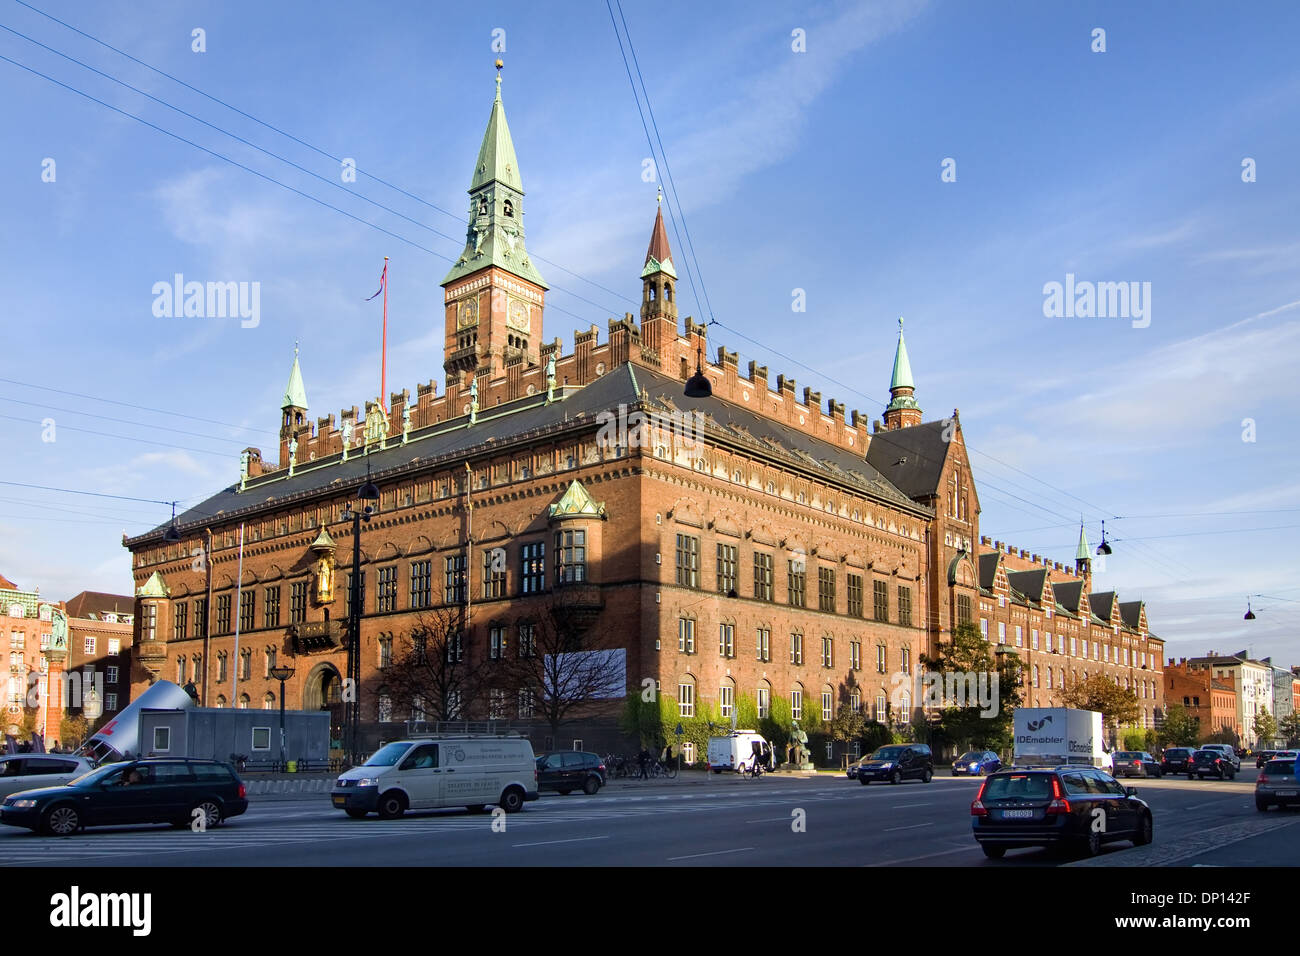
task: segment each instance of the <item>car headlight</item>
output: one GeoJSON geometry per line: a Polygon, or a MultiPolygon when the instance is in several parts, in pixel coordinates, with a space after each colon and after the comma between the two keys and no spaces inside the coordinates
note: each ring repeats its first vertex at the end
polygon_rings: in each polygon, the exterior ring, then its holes
{"type": "Polygon", "coordinates": [[[889,769],[894,766],[894,762],[885,762],[880,765],[881,769],[889,769]]]}
{"type": "Polygon", "coordinates": [[[969,769],[974,770],[978,769],[978,763],[971,763],[969,769]]]}
{"type": "Polygon", "coordinates": [[[30,808],[36,806],[37,802],[35,799],[24,798],[15,800],[6,805],[16,808],[30,808]]]}
{"type": "Polygon", "coordinates": [[[361,778],[356,781],[356,786],[361,787],[377,786],[379,782],[377,777],[372,777],[368,778],[361,778]]]}

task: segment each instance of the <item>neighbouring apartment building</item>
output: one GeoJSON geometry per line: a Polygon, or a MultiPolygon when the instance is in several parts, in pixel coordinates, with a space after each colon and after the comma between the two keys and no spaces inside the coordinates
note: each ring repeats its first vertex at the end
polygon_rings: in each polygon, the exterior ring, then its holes
{"type": "Polygon", "coordinates": [[[1179,702],[1200,725],[1202,737],[1225,731],[1242,735],[1238,719],[1237,694],[1233,683],[1214,677],[1209,669],[1190,666],[1186,658],[1180,659],[1176,664],[1171,657],[1166,666],[1165,700],[1169,706],[1179,702]]]}

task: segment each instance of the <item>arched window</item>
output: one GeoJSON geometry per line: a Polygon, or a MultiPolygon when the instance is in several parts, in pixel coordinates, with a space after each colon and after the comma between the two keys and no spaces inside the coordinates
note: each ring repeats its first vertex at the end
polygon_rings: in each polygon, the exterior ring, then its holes
{"type": "Polygon", "coordinates": [[[263,702],[263,710],[274,710],[276,707],[276,696],[272,693],[268,692],[265,696],[263,702]]]}
{"type": "Polygon", "coordinates": [[[392,721],[392,698],[386,690],[381,690],[377,697],[377,713],[378,721],[382,723],[392,721]]]}
{"type": "Polygon", "coordinates": [[[503,211],[505,216],[513,218],[513,206],[510,200],[506,199],[503,204],[503,211]]]}
{"type": "Polygon", "coordinates": [[[480,198],[478,210],[478,215],[488,215],[488,206],[486,198],[480,198]]]}
{"type": "Polygon", "coordinates": [[[648,289],[649,293],[649,301],[655,301],[657,297],[657,291],[655,286],[651,284],[648,289]]]}
{"type": "Polygon", "coordinates": [[[672,300],[672,289],[671,284],[665,282],[664,290],[664,294],[665,300],[671,302],[672,300]]]}
{"type": "Polygon", "coordinates": [[[219,709],[223,709],[227,706],[227,701],[224,695],[219,695],[216,700],[215,707],[219,709]]]}
{"type": "Polygon", "coordinates": [[[250,699],[249,695],[245,693],[240,695],[239,702],[239,709],[249,709],[250,699]]]}

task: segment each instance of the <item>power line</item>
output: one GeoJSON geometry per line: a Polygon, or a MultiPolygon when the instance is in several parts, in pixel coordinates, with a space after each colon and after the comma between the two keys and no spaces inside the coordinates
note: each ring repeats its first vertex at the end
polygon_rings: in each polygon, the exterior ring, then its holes
{"type": "MultiPolygon", "coordinates": [[[[193,448],[186,446],[175,445],[169,442],[156,441],[132,436],[118,435],[101,432],[97,430],[84,428],[68,425],[57,425],[58,429],[93,435],[99,437],[117,440],[147,444],[172,449],[216,456],[229,459],[229,453],[206,449],[193,448]]],[[[33,420],[24,419],[16,416],[0,414],[0,418],[43,427],[42,422],[33,420]]]]}
{"type": "Polygon", "coordinates": [[[71,409],[58,407],[1,396],[0,401],[44,409],[50,411],[84,416],[111,422],[164,431],[214,441],[225,442],[238,445],[244,445],[243,440],[212,436],[154,424],[122,419],[71,409]]]}
{"type": "Polygon", "coordinates": [[[202,418],[178,412],[155,408],[47,386],[4,378],[0,378],[1,383],[48,391],[73,397],[77,397],[154,413],[173,416],[234,429],[263,433],[267,433],[266,429],[261,429],[202,418]]]}
{"type": "Polygon", "coordinates": [[[19,487],[39,490],[106,498],[171,506],[176,502],[130,496],[118,495],[100,492],[61,488],[31,483],[27,483],[4,480],[0,480],[0,485],[19,487]]]}

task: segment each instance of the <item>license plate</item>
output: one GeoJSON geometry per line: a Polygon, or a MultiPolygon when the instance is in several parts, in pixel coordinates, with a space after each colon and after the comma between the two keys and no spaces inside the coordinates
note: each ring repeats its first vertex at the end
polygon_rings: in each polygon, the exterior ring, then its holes
{"type": "Polygon", "coordinates": [[[342,807],[346,806],[346,796],[337,795],[332,798],[334,807],[342,807]]]}
{"type": "Polygon", "coordinates": [[[1276,791],[1276,795],[1280,797],[1293,797],[1297,796],[1297,790],[1280,790],[1276,791]]]}
{"type": "Polygon", "coordinates": [[[1022,810],[1005,810],[1001,812],[1004,819],[1027,819],[1033,817],[1033,810],[1024,809],[1022,810]]]}

